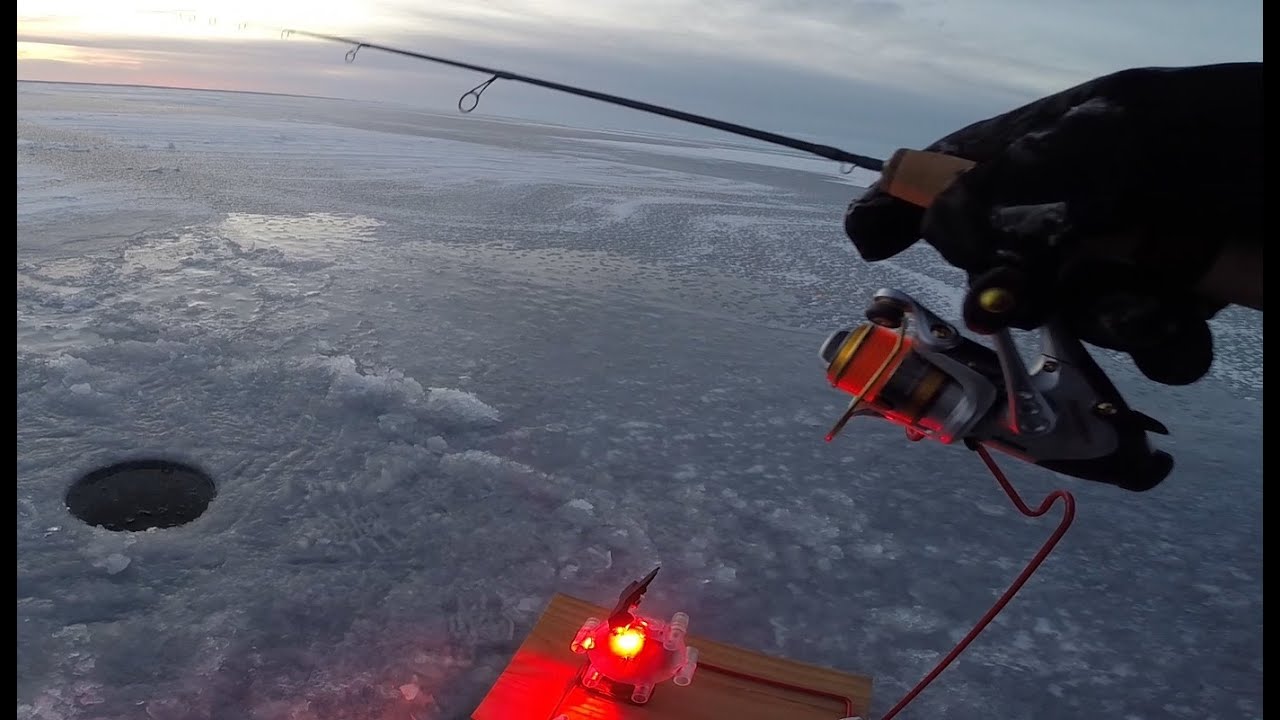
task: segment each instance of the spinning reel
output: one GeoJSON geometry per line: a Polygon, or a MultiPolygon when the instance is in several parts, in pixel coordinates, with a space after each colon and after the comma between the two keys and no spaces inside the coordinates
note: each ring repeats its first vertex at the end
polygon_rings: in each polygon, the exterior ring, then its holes
{"type": "Polygon", "coordinates": [[[1055,321],[1040,328],[1043,344],[1041,357],[1028,371],[1007,328],[992,332],[995,350],[962,336],[958,329],[900,290],[883,289],[875,293],[866,311],[867,323],[833,333],[819,350],[831,384],[855,398],[827,436],[830,441],[853,416],[876,416],[903,426],[912,442],[929,437],[946,444],[959,440],[971,446],[978,443],[1065,475],[1112,484],[1131,491],[1146,491],[1165,479],[1173,467],[1173,457],[1150,446],[1147,433],[1169,434],[1165,425],[1130,407],[1078,340],[1055,321]]]}

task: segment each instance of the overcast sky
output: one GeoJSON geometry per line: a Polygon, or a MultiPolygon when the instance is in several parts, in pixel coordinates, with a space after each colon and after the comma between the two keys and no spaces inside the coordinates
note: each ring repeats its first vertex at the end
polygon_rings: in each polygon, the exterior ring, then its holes
{"type": "MultiPolygon", "coordinates": [[[[400,102],[445,111],[454,109],[458,95],[485,77],[365,50],[348,66],[341,46],[279,37],[278,26],[358,37],[655,102],[879,155],[896,146],[920,146],[957,127],[1112,70],[1144,65],[1181,65],[1262,59],[1262,0],[703,0],[436,0],[418,3],[395,0],[262,0],[163,5],[111,0],[18,0],[18,79],[145,84],[278,92],[400,102]],[[197,20],[186,20],[158,10],[194,12],[197,20]]],[[[575,124],[682,132],[678,125],[546,91],[500,82],[487,92],[478,112],[575,124]]]]}

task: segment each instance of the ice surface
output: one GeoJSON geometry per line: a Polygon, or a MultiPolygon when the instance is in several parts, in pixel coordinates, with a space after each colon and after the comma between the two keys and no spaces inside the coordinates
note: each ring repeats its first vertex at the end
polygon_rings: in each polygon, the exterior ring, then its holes
{"type": "MultiPolygon", "coordinates": [[[[899,430],[860,419],[830,446],[821,437],[845,401],[826,385],[815,351],[827,332],[858,321],[869,292],[893,285],[954,313],[964,278],[922,247],[875,267],[858,263],[839,225],[852,188],[824,167],[792,167],[790,157],[738,148],[452,117],[324,99],[18,84],[17,368],[18,718],[464,718],[473,709],[554,591],[610,603],[627,581],[664,566],[644,603],[652,615],[689,611],[698,633],[798,659],[875,675],[877,710],[883,712],[961,636],[1004,587],[1049,528],[1011,513],[981,465],[958,448],[906,443],[899,430]],[[87,527],[67,515],[61,497],[78,472],[148,451],[186,459],[210,471],[220,492],[204,516],[184,527],[127,535],[87,527]]],[[[1057,483],[1072,487],[1081,501],[1077,527],[1001,618],[913,707],[911,718],[1262,717],[1261,324],[1257,314],[1233,310],[1214,321],[1219,354],[1211,379],[1184,389],[1154,387],[1112,356],[1100,357],[1135,405],[1168,423],[1178,466],[1165,486],[1140,497],[1009,464],[1010,475],[1034,499],[1057,483]]]]}
{"type": "MultiPolygon", "coordinates": [[[[681,143],[652,141],[643,143],[634,141],[591,139],[586,141],[618,149],[633,150],[707,160],[805,170],[811,172],[830,173],[832,169],[831,162],[813,156],[801,154],[795,151],[748,149],[733,147],[709,147],[705,144],[697,145],[681,143]]],[[[852,183],[852,178],[841,176],[840,181],[852,183]]]]}

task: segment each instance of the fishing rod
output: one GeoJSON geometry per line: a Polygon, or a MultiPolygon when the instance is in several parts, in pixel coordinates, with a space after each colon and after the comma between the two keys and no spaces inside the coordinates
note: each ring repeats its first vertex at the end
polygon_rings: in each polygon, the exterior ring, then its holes
{"type": "Polygon", "coordinates": [[[875,172],[883,171],[885,164],[883,160],[763,130],[651,103],[556,82],[522,74],[381,44],[368,42],[347,37],[290,28],[280,30],[281,39],[296,36],[352,46],[345,56],[346,63],[353,63],[361,49],[365,48],[490,75],[489,79],[464,93],[458,100],[458,109],[465,114],[475,110],[484,91],[498,79],[522,83],[624,107],[722,131],[801,151],[842,163],[842,172],[849,173],[857,166],[875,172]]]}

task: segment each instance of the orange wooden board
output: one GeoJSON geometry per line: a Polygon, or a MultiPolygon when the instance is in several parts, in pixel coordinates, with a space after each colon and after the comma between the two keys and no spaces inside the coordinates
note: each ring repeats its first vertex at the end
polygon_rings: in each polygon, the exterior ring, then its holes
{"type": "Polygon", "coordinates": [[[473,720],[552,720],[563,714],[569,720],[727,720],[834,720],[846,716],[844,704],[837,700],[780,688],[714,671],[712,666],[846,697],[853,701],[854,715],[866,717],[870,703],[872,679],[765,655],[689,634],[687,643],[699,650],[699,665],[691,685],[681,688],[668,681],[655,687],[651,700],[641,707],[600,697],[578,686],[575,678],[585,659],[569,650],[573,635],[588,617],[606,617],[609,610],[573,597],[557,594],[473,715],[473,720]]]}

